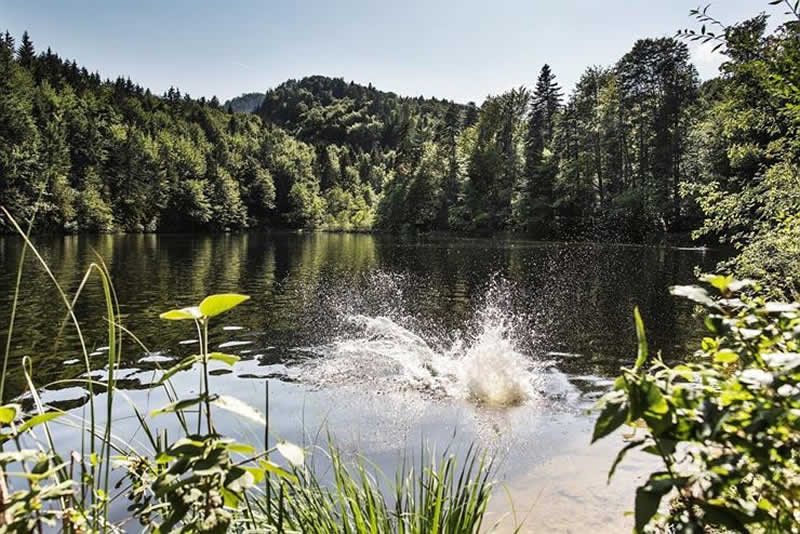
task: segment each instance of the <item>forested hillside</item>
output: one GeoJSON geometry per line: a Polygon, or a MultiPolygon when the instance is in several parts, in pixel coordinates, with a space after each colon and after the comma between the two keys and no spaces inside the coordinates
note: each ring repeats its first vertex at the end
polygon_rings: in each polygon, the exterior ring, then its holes
{"type": "Polygon", "coordinates": [[[265,97],[264,93],[257,93],[247,93],[231,99],[225,102],[223,108],[228,111],[250,113],[258,111],[265,97]]]}
{"type": "Polygon", "coordinates": [[[521,231],[541,237],[641,241],[669,232],[695,231],[698,238],[731,242],[744,250],[742,269],[750,253],[782,258],[770,276],[785,276],[797,253],[797,183],[798,35],[796,26],[785,25],[769,35],[764,15],[729,28],[707,19],[726,40],[720,52],[728,56],[720,78],[700,84],[682,36],[640,40],[612,66],[587,68],[576,87],[565,92],[547,64],[534,84],[489,97],[479,106],[429,98],[409,98],[339,79],[316,76],[286,82],[263,94],[251,93],[221,106],[216,99],[194,99],[174,88],[158,96],[127,79],[105,80],[48,50],[37,53],[27,33],[18,43],[6,32],[0,47],[0,203],[21,218],[28,218],[39,198],[36,229],[54,231],[138,231],[211,230],[280,226],[348,230],[452,230],[468,232],[521,231]],[[263,99],[256,113],[238,113],[234,109],[252,109],[263,99]]]}

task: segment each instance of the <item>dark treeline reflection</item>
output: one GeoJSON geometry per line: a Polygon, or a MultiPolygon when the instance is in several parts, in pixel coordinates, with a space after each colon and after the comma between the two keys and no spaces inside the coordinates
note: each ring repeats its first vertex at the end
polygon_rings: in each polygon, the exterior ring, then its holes
{"type": "MultiPolygon", "coordinates": [[[[198,303],[207,293],[236,291],[251,295],[253,300],[230,314],[212,333],[212,346],[233,340],[250,342],[228,350],[259,356],[261,363],[291,363],[302,356],[296,349],[325,343],[347,334],[347,314],[387,315],[423,337],[434,348],[447,348],[458,336],[467,337],[480,327],[480,313],[493,307],[511,323],[519,346],[533,358],[553,358],[566,373],[610,376],[633,357],[635,338],[632,323],[632,307],[640,306],[654,347],[670,357],[686,354],[688,342],[700,334],[690,306],[668,295],[669,285],[692,282],[694,266],[709,269],[720,257],[706,250],[583,244],[542,243],[512,239],[459,239],[451,237],[410,240],[359,234],[280,234],[248,233],[220,235],[143,235],[39,237],[35,243],[71,299],[90,263],[101,258],[109,268],[121,306],[122,321],[152,352],[175,357],[188,355],[194,346],[182,342],[194,338],[191,326],[166,328],[157,315],[166,309],[198,303]]],[[[21,356],[32,356],[39,385],[84,373],[81,356],[76,329],[69,323],[61,298],[36,260],[29,254],[26,260],[14,333],[8,382],[14,395],[22,390],[21,356]]],[[[85,287],[76,309],[95,370],[104,367],[105,321],[101,285],[95,276],[85,287]]],[[[21,240],[0,237],[0,332],[6,340],[21,240]]],[[[144,351],[126,339],[122,367],[143,368],[144,351]]],[[[138,387],[134,380],[125,386],[138,387]]]]}

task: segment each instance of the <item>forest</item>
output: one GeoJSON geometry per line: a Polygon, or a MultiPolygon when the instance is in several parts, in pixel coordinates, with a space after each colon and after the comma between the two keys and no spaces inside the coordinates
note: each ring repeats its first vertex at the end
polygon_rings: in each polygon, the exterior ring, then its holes
{"type": "Polygon", "coordinates": [[[106,79],[49,50],[38,52],[27,32],[18,41],[6,31],[0,42],[0,203],[21,219],[29,219],[38,204],[34,230],[44,232],[124,232],[229,231],[248,228],[309,228],[350,231],[426,232],[436,230],[472,233],[519,232],[539,238],[642,242],[691,233],[701,243],[726,243],[741,251],[734,260],[739,274],[771,280],[771,285],[797,291],[800,278],[798,147],[800,37],[796,25],[788,22],[769,32],[767,14],[729,27],[698,11],[705,18],[702,33],[680,32],[674,37],[641,39],[613,66],[590,66],[568,94],[559,84],[555,71],[545,64],[535,84],[488,96],[481,106],[431,98],[405,97],[341,79],[317,76],[288,81],[263,94],[251,93],[222,105],[217,98],[194,98],[174,88],[159,96],[126,78],[106,79]],[[720,77],[700,83],[686,40],[718,41],[725,58],[720,77]]]}

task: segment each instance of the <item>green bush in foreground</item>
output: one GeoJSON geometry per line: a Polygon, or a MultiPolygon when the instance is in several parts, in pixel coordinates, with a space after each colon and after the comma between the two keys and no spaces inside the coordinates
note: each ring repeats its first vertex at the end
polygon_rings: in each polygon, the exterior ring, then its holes
{"type": "Polygon", "coordinates": [[[651,474],[646,483],[637,489],[635,503],[635,532],[664,529],[669,532],[709,532],[710,527],[739,532],[800,533],[800,467],[797,460],[800,447],[800,304],[773,302],[754,296],[759,292],[752,282],[718,276],[705,279],[720,295],[713,298],[704,287],[676,286],[671,292],[690,299],[705,309],[705,324],[709,332],[692,362],[671,366],[663,362],[659,356],[649,360],[644,328],[637,309],[635,316],[640,348],[634,367],[623,369],[612,390],[601,401],[592,441],[600,439],[626,423],[637,428],[633,438],[619,453],[609,472],[609,479],[626,453],[635,448],[660,457],[664,468],[651,474]],[[662,498],[668,494],[674,497],[670,506],[662,506],[662,498]]]}

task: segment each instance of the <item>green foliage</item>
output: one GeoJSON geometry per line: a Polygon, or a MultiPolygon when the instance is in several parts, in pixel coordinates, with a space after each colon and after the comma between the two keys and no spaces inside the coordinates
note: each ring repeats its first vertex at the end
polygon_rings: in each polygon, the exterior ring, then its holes
{"type": "Polygon", "coordinates": [[[620,452],[609,473],[609,478],[628,450],[636,449],[659,456],[664,469],[653,473],[636,494],[635,528],[638,533],[655,524],[667,525],[671,532],[704,532],[709,526],[740,532],[798,532],[800,501],[800,466],[797,454],[800,444],[800,304],[771,301],[754,295],[759,288],[749,281],[736,281],[732,277],[714,276],[705,278],[718,295],[714,297],[703,287],[687,286],[673,287],[673,293],[690,299],[704,308],[705,324],[709,332],[691,362],[669,366],[659,356],[649,359],[642,320],[636,312],[639,353],[634,368],[623,370],[612,391],[601,400],[593,440],[602,438],[626,423],[638,429],[631,440],[620,452]],[[659,514],[661,498],[673,491],[676,499],[665,515],[659,514]]]}
{"type": "Polygon", "coordinates": [[[739,254],[724,267],[732,269],[739,275],[758,278],[773,290],[798,298],[799,294],[800,255],[797,246],[800,197],[798,127],[800,97],[797,88],[800,83],[800,28],[797,9],[787,12],[791,20],[781,25],[770,35],[767,31],[767,16],[763,14],[733,26],[726,26],[713,19],[706,10],[694,12],[702,23],[722,30],[697,34],[690,30],[681,33],[689,38],[715,41],[727,58],[723,68],[725,75],[719,82],[705,87],[709,104],[700,117],[695,134],[698,182],[683,186],[684,196],[696,198],[705,222],[695,233],[696,237],[709,237],[734,246],[739,254]]]}

